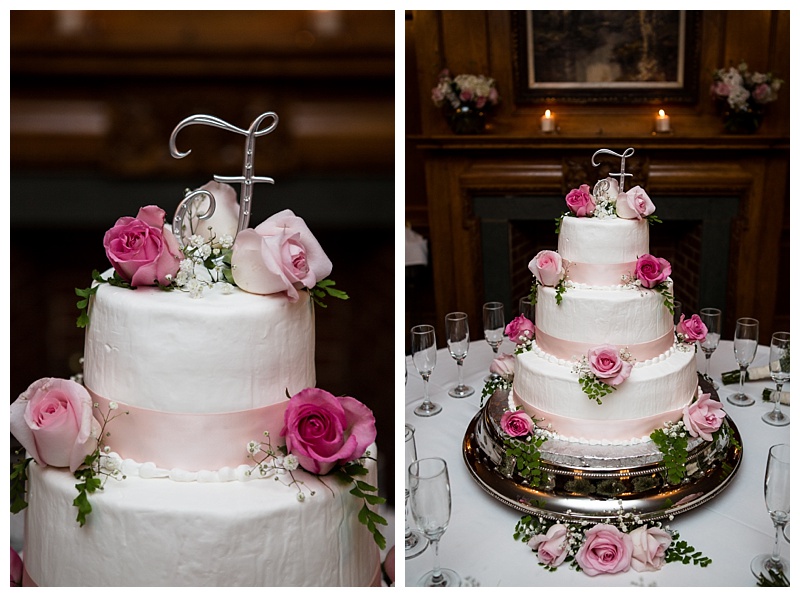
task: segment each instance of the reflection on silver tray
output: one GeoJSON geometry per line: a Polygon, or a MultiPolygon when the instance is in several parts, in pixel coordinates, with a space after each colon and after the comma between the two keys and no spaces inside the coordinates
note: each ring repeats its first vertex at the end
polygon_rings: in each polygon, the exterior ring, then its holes
{"type": "MultiPolygon", "coordinates": [[[[727,416],[716,442],[705,442],[698,439],[690,442],[685,478],[680,485],[670,485],[667,481],[661,453],[651,442],[622,446],[589,445],[550,439],[540,447],[543,482],[534,488],[515,473],[515,463],[506,457],[499,422],[503,412],[507,407],[507,391],[497,391],[469,424],[463,442],[464,459],[474,479],[490,495],[499,501],[520,511],[551,519],[599,522],[615,515],[621,510],[638,514],[645,521],[662,519],[685,512],[702,504],[719,494],[733,478],[738,470],[742,456],[741,437],[734,423],[727,416]]],[[[716,391],[702,380],[703,392],[709,392],[717,399],[716,391]]]]}

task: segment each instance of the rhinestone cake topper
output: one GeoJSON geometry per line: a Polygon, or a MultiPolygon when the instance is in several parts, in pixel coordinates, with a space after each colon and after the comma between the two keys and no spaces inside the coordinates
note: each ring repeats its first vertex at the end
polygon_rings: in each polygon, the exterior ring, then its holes
{"type": "MultiPolygon", "coordinates": [[[[185,157],[192,151],[180,152],[176,146],[176,139],[179,132],[188,125],[199,124],[212,126],[240,134],[246,137],[242,176],[227,176],[213,175],[214,180],[221,183],[241,183],[241,197],[237,233],[248,227],[251,211],[252,188],[254,183],[275,183],[272,178],[253,175],[255,143],[256,138],[271,133],[277,126],[279,118],[274,112],[266,112],[256,118],[247,130],[241,129],[213,116],[199,114],[188,117],[179,123],[172,132],[169,143],[171,155],[179,160],[185,157]],[[259,125],[267,118],[273,119],[268,127],[258,130],[259,125]]],[[[195,199],[205,197],[209,198],[210,206],[199,218],[207,219],[214,213],[215,203],[212,195],[206,191],[195,191],[184,198],[175,216],[175,230],[181,230],[182,221],[191,202],[195,199]]]]}
{"type": "Polygon", "coordinates": [[[609,154],[621,159],[620,173],[609,173],[609,176],[614,177],[620,177],[619,186],[619,192],[624,192],[625,177],[630,177],[633,175],[625,172],[625,162],[626,158],[631,157],[634,152],[634,148],[627,148],[621,155],[608,149],[601,149],[595,152],[592,157],[592,165],[596,167],[600,165],[596,160],[596,156],[599,154],[609,154]]]}

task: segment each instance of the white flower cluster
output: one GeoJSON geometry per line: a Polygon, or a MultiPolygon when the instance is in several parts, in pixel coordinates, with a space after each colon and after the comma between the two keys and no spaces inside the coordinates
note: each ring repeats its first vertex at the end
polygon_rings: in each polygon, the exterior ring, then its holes
{"type": "Polygon", "coordinates": [[[738,67],[730,67],[726,69],[718,69],[714,74],[714,83],[712,87],[712,92],[718,99],[725,99],[730,107],[736,111],[749,111],[749,103],[765,104],[776,100],[778,92],[783,81],[774,77],[769,73],[750,72],[746,63],[742,62],[738,67]]]}
{"type": "Polygon", "coordinates": [[[592,193],[596,206],[593,216],[599,219],[614,219],[618,218],[616,211],[616,204],[617,194],[612,192],[612,189],[608,182],[608,178],[597,182],[592,193]]]}
{"type": "MultiPolygon", "coordinates": [[[[305,483],[295,478],[293,472],[298,470],[300,466],[298,458],[292,454],[281,455],[273,449],[269,437],[269,432],[265,431],[266,443],[259,442],[254,440],[249,441],[246,446],[248,458],[255,462],[254,467],[245,474],[250,477],[256,471],[261,478],[272,477],[278,481],[287,475],[292,479],[288,482],[284,481],[286,486],[295,486],[297,490],[297,499],[301,502],[305,501],[306,495],[301,488],[305,483]]],[[[312,496],[316,493],[312,490],[308,494],[312,496]]]]}
{"type": "Polygon", "coordinates": [[[664,433],[669,437],[674,439],[687,437],[688,433],[684,423],[682,419],[676,422],[666,422],[663,427],[664,433]]]}
{"type": "Polygon", "coordinates": [[[214,236],[212,231],[211,239],[207,239],[200,235],[194,234],[190,236],[189,243],[184,249],[185,258],[181,261],[179,270],[174,279],[175,286],[189,293],[191,298],[197,298],[202,297],[204,290],[214,285],[219,285],[224,294],[231,294],[233,286],[224,280],[222,260],[225,252],[232,248],[234,239],[231,235],[222,235],[218,238],[214,236]],[[198,278],[198,267],[201,273],[198,278]]]}

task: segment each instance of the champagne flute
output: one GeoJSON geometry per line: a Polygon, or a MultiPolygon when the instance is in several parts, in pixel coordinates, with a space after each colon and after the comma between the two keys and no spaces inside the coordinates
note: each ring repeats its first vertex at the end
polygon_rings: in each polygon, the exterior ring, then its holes
{"type": "MultiPolygon", "coordinates": [[[[497,356],[499,348],[503,341],[503,335],[505,327],[504,306],[502,302],[488,302],[483,305],[483,323],[485,339],[492,349],[497,356]]],[[[491,381],[495,374],[489,374],[483,381],[491,381]]]]}
{"type": "Polygon", "coordinates": [[[405,424],[405,460],[406,474],[405,497],[405,516],[406,520],[405,533],[405,558],[408,559],[414,558],[424,552],[428,545],[428,540],[418,531],[411,528],[410,523],[409,499],[410,491],[410,484],[408,467],[417,460],[417,456],[415,440],[415,429],[411,424],[405,424]]]}
{"type": "Polygon", "coordinates": [[[734,351],[736,360],[740,367],[740,379],[739,392],[731,395],[727,397],[727,401],[736,406],[749,406],[755,403],[753,398],[745,394],[744,389],[744,381],[747,373],[747,369],[754,359],[757,349],[759,333],[759,324],[758,320],[751,318],[739,318],[736,323],[736,327],[734,339],[734,351]]]}
{"type": "Polygon", "coordinates": [[[673,302],[673,324],[676,325],[679,323],[682,312],[682,302],[675,300],[673,302]]]}
{"type": "Polygon", "coordinates": [[[519,299],[519,314],[523,316],[532,322],[534,321],[534,307],[529,296],[525,296],[519,299]]]}
{"type": "Polygon", "coordinates": [[[436,364],[436,342],[435,331],[432,325],[423,324],[411,328],[412,352],[412,359],[417,370],[424,380],[424,399],[422,404],[415,408],[414,412],[417,416],[426,417],[438,414],[443,409],[440,405],[430,401],[428,387],[430,376],[436,364]]]}
{"type": "Polygon", "coordinates": [[[716,308],[702,308],[700,311],[700,318],[706,327],[707,331],[706,338],[699,344],[705,356],[705,370],[703,377],[708,381],[713,384],[714,388],[718,389],[718,384],[712,380],[708,373],[711,356],[718,346],[721,335],[722,315],[721,310],[716,308]]]}
{"type": "Polygon", "coordinates": [[[464,398],[474,394],[475,389],[463,383],[463,362],[467,355],[469,346],[469,330],[467,313],[462,312],[453,312],[446,315],[445,322],[445,326],[448,348],[451,355],[456,361],[458,369],[458,384],[447,392],[452,398],[464,398]]]}
{"type": "Polygon", "coordinates": [[[434,568],[419,580],[418,586],[450,587],[460,586],[461,580],[458,574],[453,570],[440,567],[438,551],[439,541],[449,525],[451,513],[451,493],[447,463],[442,458],[425,458],[414,462],[408,467],[411,490],[411,509],[420,531],[427,537],[434,549],[434,568]]]}
{"type": "Polygon", "coordinates": [[[777,332],[772,335],[770,347],[769,368],[772,379],[776,384],[776,391],[772,394],[774,406],[772,410],[762,415],[762,419],[767,423],[776,426],[783,426],[789,424],[789,416],[781,411],[780,400],[780,393],[784,383],[788,383],[790,374],[789,367],[789,350],[790,336],[788,332],[777,332]]]}
{"type": "Polygon", "coordinates": [[[780,547],[779,538],[789,520],[790,510],[790,446],[786,444],[778,444],[770,447],[765,476],[764,489],[766,506],[771,517],[775,528],[775,539],[772,554],[756,556],[751,563],[751,570],[758,579],[762,575],[766,578],[775,573],[783,572],[788,578],[789,562],[786,558],[780,556],[780,547]]]}

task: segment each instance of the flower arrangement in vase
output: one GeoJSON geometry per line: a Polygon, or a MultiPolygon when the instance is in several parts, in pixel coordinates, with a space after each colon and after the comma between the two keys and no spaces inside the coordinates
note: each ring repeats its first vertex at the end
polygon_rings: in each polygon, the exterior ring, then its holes
{"type": "Polygon", "coordinates": [[[769,73],[749,72],[747,63],[741,62],[738,67],[733,67],[718,69],[714,72],[711,94],[716,101],[727,132],[734,133],[753,133],[759,128],[763,120],[767,104],[776,100],[778,91],[783,81],[769,73]]]}
{"type": "Polygon", "coordinates": [[[486,114],[498,104],[499,98],[494,79],[481,75],[474,75],[464,74],[453,77],[447,68],[440,72],[438,83],[432,90],[432,99],[435,105],[442,108],[452,130],[456,134],[480,134],[485,130],[486,114]]]}

